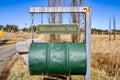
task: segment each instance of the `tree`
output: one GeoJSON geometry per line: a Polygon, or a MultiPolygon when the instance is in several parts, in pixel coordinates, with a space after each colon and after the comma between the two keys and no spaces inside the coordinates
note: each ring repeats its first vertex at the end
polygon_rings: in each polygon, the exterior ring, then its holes
{"type": "Polygon", "coordinates": [[[17,32],[18,30],[18,26],[14,25],[12,25],[12,28],[13,32],[17,32]]]}
{"type": "MultiPolygon", "coordinates": [[[[36,28],[37,26],[30,27],[30,30],[29,31],[31,31],[32,29],[33,28],[33,31],[36,32],[36,28]]],[[[38,25],[39,26],[39,25],[38,25]]]]}
{"type": "Polygon", "coordinates": [[[17,32],[18,30],[18,26],[16,25],[11,25],[7,24],[4,29],[5,31],[10,32],[17,32]]]}
{"type": "Polygon", "coordinates": [[[0,30],[4,30],[4,26],[2,25],[0,25],[0,30]]]}
{"type": "MultiPolygon", "coordinates": [[[[62,23],[62,13],[58,13],[57,17],[58,15],[57,22],[58,23],[62,23]]],[[[60,34],[55,34],[55,38],[56,42],[60,42],[60,34]]],[[[57,4],[58,2],[58,5],[56,6],[61,7],[62,5],[62,0],[58,0],[57,4]]]]}
{"type": "Polygon", "coordinates": [[[4,31],[10,32],[11,28],[10,25],[7,24],[4,29],[6,30],[4,31]]]}
{"type": "MultiPolygon", "coordinates": [[[[75,23],[79,23],[80,25],[80,13],[73,13],[71,14],[72,18],[72,22],[75,23]]],[[[72,0],[72,6],[74,7],[81,6],[83,2],[83,0],[72,0]]],[[[79,38],[80,40],[81,32],[78,34],[73,34],[72,37],[72,42],[78,42],[79,38]]],[[[80,30],[81,30],[81,29],[80,28],[80,30]]]]}
{"type": "Polygon", "coordinates": [[[24,27],[23,30],[24,32],[28,32],[30,29],[24,27]]]}
{"type": "Polygon", "coordinates": [[[113,29],[114,41],[116,38],[116,21],[114,15],[113,17],[113,29]]]}
{"type": "MultiPolygon", "coordinates": [[[[55,17],[55,13],[50,13],[49,19],[49,23],[55,23],[56,21],[55,17]]],[[[55,4],[56,0],[48,0],[48,6],[51,7],[55,7],[55,4]]],[[[55,34],[51,34],[50,36],[50,40],[51,42],[55,42],[55,34]]]]}
{"type": "MultiPolygon", "coordinates": [[[[48,18],[48,22],[51,23],[62,23],[62,13],[56,13],[52,12],[54,13],[50,13],[48,18]],[[58,17],[57,18],[57,16],[58,16],[58,17]]],[[[48,5],[49,7],[62,6],[62,0],[48,0],[48,5]]],[[[72,18],[72,22],[75,23],[79,23],[80,25],[80,14],[76,13],[73,13],[71,14],[72,18]]],[[[60,37],[59,39],[60,35],[51,34],[51,36],[50,34],[51,38],[50,41],[52,42],[56,42],[54,41],[59,42],[60,41],[60,37]]],[[[73,7],[80,6],[83,4],[83,0],[72,0],[72,5],[73,7]]],[[[78,42],[78,36],[81,34],[73,34],[72,38],[72,42],[78,42]]],[[[81,29],[80,28],[80,30],[81,30],[81,29]]]]}

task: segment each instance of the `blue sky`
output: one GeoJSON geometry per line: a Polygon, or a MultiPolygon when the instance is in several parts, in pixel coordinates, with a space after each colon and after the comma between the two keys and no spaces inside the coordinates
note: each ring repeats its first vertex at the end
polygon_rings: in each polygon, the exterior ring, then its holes
{"type": "MultiPolygon", "coordinates": [[[[108,29],[109,21],[110,16],[112,20],[113,18],[113,14],[115,16],[116,20],[116,28],[119,29],[120,29],[120,0],[87,0],[87,5],[93,6],[92,7],[92,27],[94,27],[102,29],[108,29]]],[[[113,26],[113,23],[112,24],[113,26]]]]}
{"type": "MultiPolygon", "coordinates": [[[[26,27],[29,27],[31,22],[31,18],[28,10],[30,8],[28,7],[35,6],[47,6],[47,4],[46,0],[0,0],[0,24],[5,26],[7,24],[14,24],[19,26],[19,28],[23,28],[25,25],[25,23],[27,23],[26,27]]],[[[85,0],[85,6],[91,6],[92,8],[92,28],[104,29],[108,29],[109,21],[110,16],[112,20],[113,15],[115,16],[116,20],[116,28],[119,29],[120,29],[120,0],[85,0]]],[[[35,16],[35,25],[39,24],[40,20],[40,15],[38,14],[36,15],[35,16]]],[[[65,0],[68,1],[70,0],[65,0]]]]}

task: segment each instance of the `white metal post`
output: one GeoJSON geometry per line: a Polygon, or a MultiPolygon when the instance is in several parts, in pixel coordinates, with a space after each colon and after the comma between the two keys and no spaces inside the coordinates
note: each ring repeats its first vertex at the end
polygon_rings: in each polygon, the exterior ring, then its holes
{"type": "Polygon", "coordinates": [[[32,13],[31,17],[32,21],[31,23],[31,27],[32,39],[32,43],[34,39],[34,28],[33,30],[34,24],[34,15],[32,13]]]}
{"type": "Polygon", "coordinates": [[[90,72],[91,66],[91,11],[87,12],[86,13],[86,44],[87,58],[87,71],[85,76],[85,80],[90,80],[91,70],[90,72]]]}

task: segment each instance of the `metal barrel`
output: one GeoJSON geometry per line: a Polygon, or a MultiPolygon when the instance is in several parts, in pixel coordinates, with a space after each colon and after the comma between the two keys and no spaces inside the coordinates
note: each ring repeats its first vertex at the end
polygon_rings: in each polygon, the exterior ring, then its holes
{"type": "Polygon", "coordinates": [[[31,75],[48,74],[55,74],[70,75],[68,74],[75,75],[84,75],[86,74],[87,64],[86,47],[85,43],[84,42],[78,43],[67,43],[69,42],[61,43],[44,43],[36,42],[32,42],[29,50],[29,71],[31,75]]]}

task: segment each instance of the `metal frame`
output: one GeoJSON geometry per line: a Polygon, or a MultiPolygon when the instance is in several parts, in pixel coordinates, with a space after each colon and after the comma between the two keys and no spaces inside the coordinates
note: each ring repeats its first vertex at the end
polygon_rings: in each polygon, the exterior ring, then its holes
{"type": "Polygon", "coordinates": [[[75,12],[79,13],[80,11],[80,13],[83,12],[87,13],[85,12],[90,12],[90,9],[92,8],[88,7],[31,7],[30,6],[29,11],[31,14],[36,13],[53,13],[51,12],[60,13],[68,13],[75,12]]]}
{"type": "MultiPolygon", "coordinates": [[[[32,14],[33,16],[33,14],[42,13],[54,13],[52,12],[59,13],[74,13],[72,12],[81,13],[86,13],[86,17],[85,22],[86,22],[85,33],[85,40],[86,44],[87,58],[87,71],[85,76],[85,80],[90,80],[90,75],[91,71],[90,73],[91,63],[91,8],[89,7],[30,7],[29,11],[31,15],[32,14]]],[[[32,26],[33,24],[33,19],[32,21],[32,26]]]]}
{"type": "Polygon", "coordinates": [[[34,28],[33,30],[34,24],[34,15],[32,13],[31,18],[32,22],[31,23],[31,27],[32,39],[32,43],[34,39],[34,28]]]}

